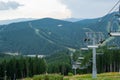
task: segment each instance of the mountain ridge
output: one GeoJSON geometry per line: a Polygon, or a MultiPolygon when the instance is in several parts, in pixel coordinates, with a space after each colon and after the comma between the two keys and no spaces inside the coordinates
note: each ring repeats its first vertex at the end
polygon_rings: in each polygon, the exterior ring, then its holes
{"type": "MultiPolygon", "coordinates": [[[[18,52],[22,54],[36,54],[47,55],[61,51],[66,50],[72,50],[79,49],[84,45],[83,40],[85,37],[85,32],[89,30],[84,29],[86,28],[89,28],[93,30],[94,31],[100,31],[106,34],[108,33],[107,31],[107,27],[109,19],[109,18],[106,18],[106,21],[102,22],[102,26],[97,22],[101,19],[99,18],[93,19],[89,20],[89,19],[77,21],[78,22],[72,22],[61,20],[50,18],[44,18],[40,19],[29,21],[13,23],[6,25],[1,25],[0,28],[0,53],[9,52],[13,53],[18,52]]],[[[110,17],[110,15],[108,16],[110,17]]],[[[106,17],[105,15],[104,17],[106,17]]]]}

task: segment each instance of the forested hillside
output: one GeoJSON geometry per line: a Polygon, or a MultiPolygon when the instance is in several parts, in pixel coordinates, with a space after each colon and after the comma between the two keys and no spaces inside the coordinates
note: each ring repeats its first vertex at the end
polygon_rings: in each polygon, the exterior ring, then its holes
{"type": "Polygon", "coordinates": [[[104,35],[106,39],[108,34],[108,24],[109,20],[113,14],[114,13],[107,15],[101,18],[92,19],[88,19],[82,20],[75,22],[68,22],[66,21],[49,18],[45,18],[37,20],[22,22],[9,24],[7,25],[1,25],[0,28],[0,52],[9,52],[13,53],[17,52],[23,54],[40,54],[47,55],[55,53],[60,51],[77,49],[82,48],[80,47],[84,45],[83,40],[85,37],[85,32],[86,32],[90,31],[86,28],[92,29],[94,31],[99,31],[103,32],[103,36],[104,35]]]}

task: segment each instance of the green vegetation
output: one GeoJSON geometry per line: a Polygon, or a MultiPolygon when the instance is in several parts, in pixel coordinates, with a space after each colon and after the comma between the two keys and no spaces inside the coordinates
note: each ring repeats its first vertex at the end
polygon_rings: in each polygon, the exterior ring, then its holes
{"type": "Polygon", "coordinates": [[[71,66],[69,53],[67,52],[60,52],[55,54],[54,54],[50,56],[46,57],[46,61],[48,65],[48,73],[59,73],[63,75],[67,75],[69,71],[70,73],[72,71],[71,66]]]}
{"type": "Polygon", "coordinates": [[[26,78],[23,80],[63,80],[63,76],[58,74],[46,74],[42,75],[34,75],[33,78],[26,78]]]}
{"type": "MultiPolygon", "coordinates": [[[[32,58],[23,56],[15,56],[1,55],[0,58],[0,78],[2,78],[2,80],[5,76],[6,73],[7,79],[9,79],[13,80],[15,78],[19,79],[23,78],[28,77],[33,77],[33,75],[37,75],[47,73],[53,73],[51,74],[58,73],[63,75],[67,75],[69,71],[70,72],[71,70],[70,59],[69,55],[66,51],[64,52],[60,52],[56,54],[54,54],[50,56],[48,56],[44,58],[38,58],[37,56],[32,58]]],[[[30,78],[26,78],[28,79],[30,78]]]]}
{"type": "Polygon", "coordinates": [[[46,75],[37,75],[33,76],[33,80],[63,80],[63,76],[62,75],[54,74],[50,74],[46,75]]]}
{"type": "MultiPolygon", "coordinates": [[[[5,76],[5,72],[6,70],[7,79],[11,79],[15,78],[15,77],[19,79],[27,77],[33,77],[33,75],[36,78],[39,77],[38,75],[41,75],[41,78],[45,73],[47,74],[58,74],[66,76],[69,76],[64,78],[66,79],[64,80],[68,80],[70,76],[72,78],[74,78],[73,73],[72,67],[71,64],[70,53],[67,51],[63,51],[65,52],[61,52],[47,56],[44,58],[40,58],[34,57],[36,58],[31,58],[20,56],[13,57],[7,56],[6,55],[6,59],[4,55],[1,56],[4,56],[4,59],[0,58],[1,62],[0,60],[0,78],[3,78],[5,76]]],[[[100,74],[98,76],[99,78],[97,79],[101,79],[101,76],[105,76],[101,74],[100,73],[111,72],[119,72],[120,64],[120,50],[109,50],[105,47],[103,48],[104,54],[98,55],[97,56],[97,73],[99,73],[100,74]]],[[[83,69],[77,69],[77,74],[88,74],[85,78],[91,79],[92,67],[92,62],[90,61],[92,57],[91,55],[92,51],[90,50],[84,54],[84,52],[82,53],[80,52],[82,51],[77,51],[73,54],[74,58],[73,60],[77,60],[77,56],[78,58],[80,54],[82,54],[83,54],[84,58],[83,62],[82,60],[82,65],[79,66],[85,66],[85,68],[83,69]]],[[[82,80],[83,77],[84,79],[84,76],[77,76],[76,78],[80,79],[79,78],[79,77],[82,78],[79,80],[82,80]]],[[[104,74],[108,76],[110,75],[104,74]]],[[[48,77],[50,77],[49,76],[45,76],[48,77]]],[[[26,78],[29,79],[31,78],[26,78]]],[[[97,51],[99,51],[98,49],[97,51]]],[[[51,76],[53,75],[49,75],[51,76]]]]}
{"type": "Polygon", "coordinates": [[[1,62],[0,63],[0,77],[2,80],[5,76],[6,75],[8,80],[13,80],[17,78],[20,79],[18,78],[30,77],[34,75],[42,74],[46,72],[46,67],[47,69],[46,64],[46,63],[44,59],[38,58],[37,57],[33,58],[24,57],[20,56],[22,57],[15,57],[17,58],[14,57],[10,59],[9,60],[5,59],[1,62]]]}
{"type": "Polygon", "coordinates": [[[81,75],[69,76],[65,76],[64,79],[69,80],[119,80],[120,78],[120,74],[116,72],[112,72],[110,73],[106,73],[98,74],[96,79],[92,79],[92,75],[90,74],[81,75]]]}
{"type": "MultiPolygon", "coordinates": [[[[1,32],[0,30],[0,51],[3,52],[13,52],[11,53],[17,52],[23,54],[40,54],[47,55],[52,54],[57,52],[67,50],[65,49],[70,48],[79,49],[83,44],[84,43],[83,40],[85,37],[85,32],[89,30],[85,30],[84,28],[88,28],[92,29],[92,30],[97,32],[98,31],[105,33],[105,37],[108,32],[107,31],[107,27],[106,27],[108,23],[109,19],[111,19],[111,15],[113,14],[109,14],[102,23],[102,25],[99,24],[99,18],[93,19],[89,19],[83,20],[76,22],[69,22],[61,20],[54,19],[48,18],[47,18],[36,20],[24,22],[14,23],[7,25],[1,25],[0,28],[1,32]],[[30,25],[28,24],[31,23],[32,27],[32,29],[30,25]],[[98,24],[95,23],[98,22],[98,24]],[[90,25],[92,26],[87,26],[90,25]],[[62,26],[59,26],[60,25],[62,26]]],[[[104,17],[106,17],[105,15],[104,17]]]]}
{"type": "Polygon", "coordinates": [[[68,76],[73,76],[73,73],[70,73],[69,71],[68,76]]]}
{"type": "Polygon", "coordinates": [[[85,74],[70,76],[65,76],[63,77],[62,75],[54,74],[40,75],[36,75],[31,78],[26,78],[23,80],[119,80],[120,78],[120,74],[116,72],[109,72],[111,73],[106,73],[98,74],[96,79],[92,79],[92,75],[90,74],[85,74]]]}

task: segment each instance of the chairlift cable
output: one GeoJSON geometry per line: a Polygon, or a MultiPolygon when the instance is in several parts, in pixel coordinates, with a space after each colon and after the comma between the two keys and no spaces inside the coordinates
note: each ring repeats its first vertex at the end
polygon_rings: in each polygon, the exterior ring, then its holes
{"type": "MultiPolygon", "coordinates": [[[[110,14],[113,10],[120,2],[120,0],[108,11],[108,13],[106,15],[110,14]]],[[[94,25],[95,25],[104,21],[108,16],[104,17],[101,17],[94,25]]],[[[86,27],[88,27],[93,25],[94,24],[91,24],[86,27]]],[[[117,9],[118,9],[118,8],[117,7],[117,9]]],[[[116,9],[115,8],[115,10],[116,10],[116,9]]]]}
{"type": "Polygon", "coordinates": [[[120,0],[113,6],[112,10],[111,8],[110,11],[106,14],[109,14],[120,2],[120,0]]]}
{"type": "MultiPolygon", "coordinates": [[[[116,9],[115,10],[115,11],[119,8],[120,10],[120,6],[118,7],[116,8],[117,5],[120,3],[120,0],[111,8],[113,9],[109,9],[111,10],[106,14],[106,17],[102,17],[98,20],[100,20],[98,23],[99,27],[100,26],[104,23],[101,22],[103,22],[109,17],[108,14],[110,14],[114,9],[115,7],[116,9]],[[101,24],[100,25],[100,23],[101,23],[101,24]]],[[[113,13],[111,18],[110,19],[110,23],[113,19],[114,15],[113,13]]],[[[109,30],[111,30],[110,27],[109,30]]],[[[97,24],[97,23],[96,22],[96,24],[97,24]]],[[[111,24],[110,25],[111,27],[111,24]]],[[[109,32],[109,31],[108,30],[108,32],[109,32]]]]}

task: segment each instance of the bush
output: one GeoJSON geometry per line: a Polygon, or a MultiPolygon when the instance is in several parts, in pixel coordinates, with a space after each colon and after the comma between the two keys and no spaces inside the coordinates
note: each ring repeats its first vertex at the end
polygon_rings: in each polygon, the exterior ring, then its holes
{"type": "Polygon", "coordinates": [[[26,78],[23,80],[33,80],[30,78],[26,78]]]}
{"type": "Polygon", "coordinates": [[[69,76],[73,76],[73,73],[69,72],[68,75],[69,76]]]}
{"type": "Polygon", "coordinates": [[[64,80],[69,80],[69,78],[64,78],[64,80]]]}
{"type": "Polygon", "coordinates": [[[34,75],[33,78],[33,80],[42,80],[44,76],[40,75],[34,75]]]}
{"type": "Polygon", "coordinates": [[[33,80],[63,80],[63,76],[62,75],[54,74],[50,74],[46,75],[35,75],[33,78],[33,80]]]}

